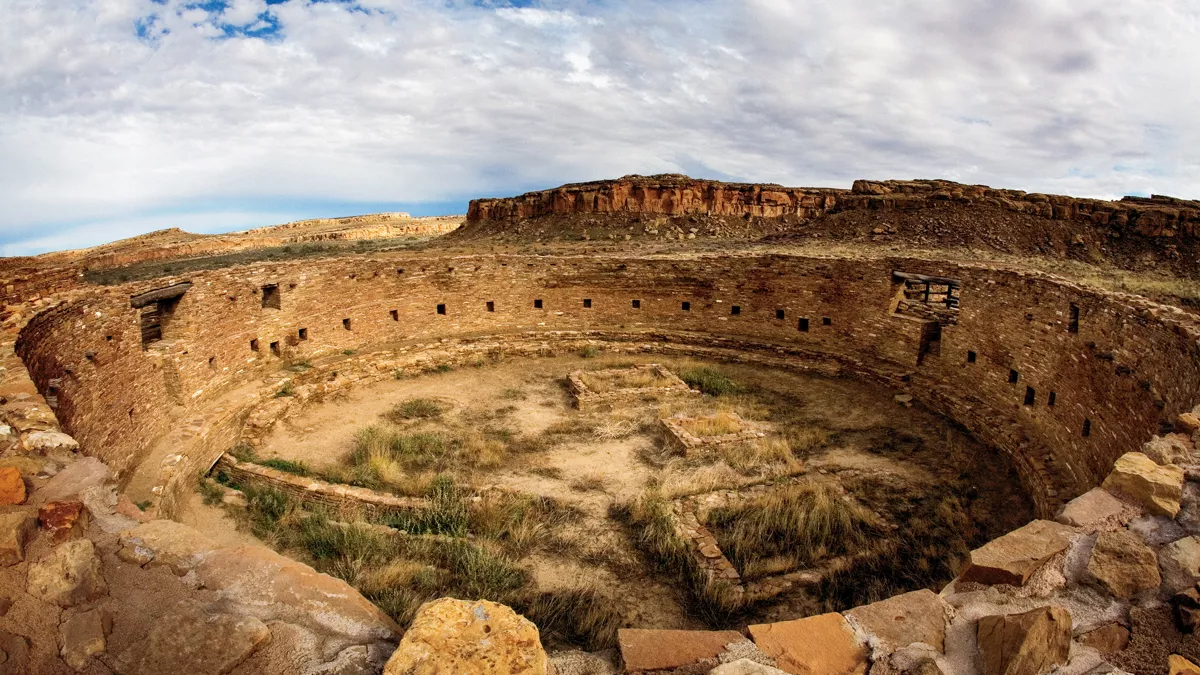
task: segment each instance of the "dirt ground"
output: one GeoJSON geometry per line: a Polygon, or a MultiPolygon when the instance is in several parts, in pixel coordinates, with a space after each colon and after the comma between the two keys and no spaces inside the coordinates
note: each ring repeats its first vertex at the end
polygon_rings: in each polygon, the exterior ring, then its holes
{"type": "MultiPolygon", "coordinates": [[[[676,486],[683,495],[715,467],[676,457],[665,451],[654,420],[678,412],[700,414],[721,409],[736,411],[775,430],[819,429],[830,441],[801,458],[805,471],[844,477],[849,485],[865,477],[921,486],[934,484],[947,475],[969,477],[976,498],[971,510],[981,532],[995,536],[1026,521],[1032,512],[1007,461],[930,411],[896,404],[892,391],[859,381],[780,372],[736,364],[703,364],[683,359],[599,355],[596,359],[573,356],[502,361],[493,365],[375,383],[315,405],[278,426],[259,450],[260,457],[300,461],[317,470],[340,463],[353,447],[355,434],[406,399],[429,398],[442,402],[447,425],[480,418],[498,419],[518,434],[534,436],[555,425],[580,425],[596,429],[539,452],[509,457],[499,468],[478,471],[469,478],[476,488],[495,486],[551,498],[582,515],[554,535],[571,544],[560,551],[537,550],[520,561],[541,591],[589,586],[616,597],[625,609],[624,625],[661,628],[702,628],[705,624],[689,614],[687,592],[676,580],[657,573],[633,543],[626,527],[609,516],[610,507],[633,500],[651,485],[676,486]],[[750,392],[730,399],[707,397],[584,413],[574,409],[564,379],[572,370],[660,362],[677,374],[691,366],[711,365],[750,392]],[[903,450],[880,452],[879,447],[893,448],[898,437],[903,450]]],[[[232,524],[215,507],[204,507],[197,497],[185,508],[184,520],[211,534],[232,524]]],[[[762,609],[761,615],[775,618],[802,615],[811,604],[782,602],[762,609]]],[[[737,479],[749,484],[764,478],[744,475],[737,479]]],[[[248,535],[226,533],[229,542],[248,535]]]]}

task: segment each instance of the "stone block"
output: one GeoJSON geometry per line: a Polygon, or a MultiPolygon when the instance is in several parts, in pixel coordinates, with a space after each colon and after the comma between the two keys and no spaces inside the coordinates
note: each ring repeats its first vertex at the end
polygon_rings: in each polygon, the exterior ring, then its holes
{"type": "Polygon", "coordinates": [[[82,502],[76,501],[52,502],[41,507],[38,512],[38,520],[40,527],[57,541],[61,542],[75,534],[80,534],[86,529],[88,520],[88,513],[82,502]]]}
{"type": "Polygon", "coordinates": [[[1068,610],[1056,607],[1044,607],[1020,614],[986,616],[980,619],[977,626],[977,639],[983,675],[1041,675],[1067,662],[1071,641],[1072,620],[1068,610]]]}
{"type": "Polygon", "coordinates": [[[258,618],[208,610],[198,607],[185,605],[172,608],[156,620],[148,633],[117,656],[115,670],[122,675],[161,675],[165,674],[222,675],[232,671],[270,638],[270,630],[258,618]]]}
{"type": "Polygon", "coordinates": [[[890,651],[918,642],[930,645],[940,652],[944,651],[946,605],[936,593],[924,589],[895,596],[891,598],[847,611],[845,615],[865,631],[877,639],[885,650],[890,651]]]}
{"type": "Polygon", "coordinates": [[[36,530],[36,511],[31,508],[21,508],[0,514],[0,566],[5,567],[17,564],[25,559],[25,546],[36,530]]]}
{"type": "Polygon", "coordinates": [[[25,502],[27,496],[25,484],[20,470],[16,467],[9,466],[0,468],[0,506],[19,505],[25,502]]]}
{"type": "Polygon", "coordinates": [[[1181,656],[1172,654],[1168,657],[1168,675],[1200,675],[1200,667],[1191,661],[1181,656]]]}
{"type": "Polygon", "coordinates": [[[65,662],[74,669],[78,671],[84,670],[95,656],[105,653],[107,636],[111,629],[111,616],[99,609],[94,609],[72,615],[61,624],[59,638],[60,654],[65,662]]]}
{"type": "Polygon", "coordinates": [[[1017,586],[1023,585],[1034,572],[1053,556],[1066,549],[1077,530],[1062,524],[1044,520],[1034,520],[1026,525],[1000,537],[971,552],[967,565],[960,580],[988,584],[1007,584],[1017,586]]]}
{"type": "Polygon", "coordinates": [[[1200,416],[1195,413],[1189,412],[1179,415],[1176,421],[1175,426],[1178,431],[1189,435],[1193,435],[1200,431],[1200,416]]]}
{"type": "Polygon", "coordinates": [[[1092,533],[1111,525],[1122,525],[1123,514],[1131,509],[1105,489],[1097,487],[1068,502],[1056,518],[1059,523],[1081,528],[1084,532],[1092,533]]]}
{"type": "Polygon", "coordinates": [[[711,631],[632,629],[620,629],[618,633],[618,644],[627,673],[674,669],[693,665],[705,660],[715,660],[724,651],[727,644],[746,641],[745,637],[737,631],[711,631]]]}
{"type": "Polygon", "coordinates": [[[751,625],[749,631],[754,642],[763,653],[774,659],[779,668],[793,675],[864,675],[867,670],[868,653],[865,647],[859,643],[845,618],[835,612],[796,620],[776,623],[751,625]]]}
{"type": "Polygon", "coordinates": [[[426,603],[420,608],[396,650],[386,664],[383,675],[411,675],[417,673],[476,673],[480,675],[546,675],[548,661],[535,625],[506,606],[486,601],[469,602],[450,598],[443,598],[426,603]]]}
{"type": "Polygon", "coordinates": [[[1164,588],[1168,593],[1174,594],[1193,586],[1200,580],[1200,537],[1190,536],[1175,541],[1162,547],[1157,554],[1164,588]]]}
{"type": "Polygon", "coordinates": [[[1183,469],[1174,465],[1159,465],[1144,454],[1135,452],[1124,455],[1117,460],[1112,471],[1102,484],[1105,489],[1127,495],[1152,514],[1175,518],[1180,508],[1184,475],[1183,469]]]}
{"type": "Polygon", "coordinates": [[[61,544],[50,552],[46,557],[30,566],[27,581],[27,589],[30,594],[45,601],[68,607],[88,602],[107,593],[107,585],[101,574],[101,562],[95,551],[93,543],[87,539],[78,539],[61,544]]]}
{"type": "Polygon", "coordinates": [[[1110,623],[1078,636],[1075,640],[1082,645],[1096,649],[1101,655],[1108,657],[1120,652],[1128,646],[1130,635],[1130,631],[1122,625],[1115,623],[1110,623]]]}
{"type": "Polygon", "coordinates": [[[1100,533],[1087,565],[1087,571],[1100,585],[1118,598],[1128,599],[1144,591],[1157,588],[1161,583],[1158,561],[1154,551],[1145,545],[1139,537],[1125,530],[1100,533]]]}

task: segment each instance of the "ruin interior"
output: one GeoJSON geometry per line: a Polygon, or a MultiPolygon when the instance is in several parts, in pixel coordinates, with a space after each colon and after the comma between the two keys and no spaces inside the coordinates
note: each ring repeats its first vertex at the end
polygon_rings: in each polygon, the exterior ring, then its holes
{"type": "Polygon", "coordinates": [[[1195,467],[1200,395],[1200,203],[1160,197],[1109,202],[931,181],[857,181],[850,190],[719,183],[669,175],[578,184],[512,198],[475,200],[464,219],[359,218],[205,238],[169,230],[91,249],[0,261],[5,298],[0,378],[0,559],[1,672],[160,673],[180,665],[211,673],[425,673],[412,663],[460,658],[454,640],[415,624],[439,597],[493,602],[505,666],[457,672],[602,673],[1175,673],[1172,657],[1200,658],[1194,614],[1200,600],[1200,468],[1195,467]]]}

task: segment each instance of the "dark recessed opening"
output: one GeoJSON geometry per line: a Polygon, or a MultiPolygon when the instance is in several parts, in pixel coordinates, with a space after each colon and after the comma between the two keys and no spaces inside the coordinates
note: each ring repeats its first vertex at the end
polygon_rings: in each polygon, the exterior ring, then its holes
{"type": "Polygon", "coordinates": [[[216,370],[216,357],[209,357],[208,362],[208,367],[212,370],[216,370]]]}
{"type": "Polygon", "coordinates": [[[681,303],[681,310],[684,311],[690,311],[691,307],[691,306],[690,302],[686,301],[685,301],[681,303]]]}
{"type": "Polygon", "coordinates": [[[972,363],[972,364],[977,362],[977,353],[973,351],[967,351],[967,363],[972,363]]]}
{"type": "Polygon", "coordinates": [[[1052,391],[1048,393],[1047,406],[1053,407],[1056,402],[1056,392],[1052,391]]]}
{"type": "Polygon", "coordinates": [[[436,313],[439,315],[446,315],[447,311],[446,310],[446,304],[438,304],[436,307],[436,313]]]}
{"type": "Polygon", "coordinates": [[[489,312],[494,312],[495,310],[495,305],[494,301],[487,301],[486,304],[486,311],[489,312]]]}
{"type": "Polygon", "coordinates": [[[266,308],[281,309],[281,293],[278,285],[271,284],[262,286],[262,307],[266,308]]]}
{"type": "Polygon", "coordinates": [[[636,300],[632,300],[632,308],[636,309],[640,309],[641,307],[641,302],[642,301],[634,299],[636,300]]]}
{"type": "Polygon", "coordinates": [[[740,315],[741,311],[741,307],[736,305],[735,305],[731,307],[731,315],[740,315]]]}
{"type": "Polygon", "coordinates": [[[1083,424],[1082,431],[1082,437],[1090,437],[1091,431],[1092,423],[1090,419],[1085,419],[1083,424]]]}
{"type": "Polygon", "coordinates": [[[800,318],[798,321],[798,330],[801,332],[808,332],[810,327],[809,318],[800,318]]]}
{"type": "Polygon", "coordinates": [[[105,338],[106,341],[111,341],[113,340],[113,336],[111,335],[106,335],[105,338]]]}
{"type": "Polygon", "coordinates": [[[592,299],[588,298],[587,299],[583,299],[583,307],[586,308],[591,308],[592,306],[592,299]]]}
{"type": "Polygon", "coordinates": [[[542,309],[543,307],[543,300],[541,299],[535,299],[534,302],[534,308],[537,309],[542,309]]]}
{"type": "Polygon", "coordinates": [[[401,275],[404,273],[404,269],[402,268],[397,268],[396,273],[398,274],[396,275],[401,275]]]}
{"type": "Polygon", "coordinates": [[[1036,393],[1034,388],[1027,386],[1024,399],[1024,405],[1028,406],[1032,406],[1035,402],[1036,398],[1036,393]]]}
{"type": "Polygon", "coordinates": [[[1070,304],[1070,315],[1068,327],[1068,331],[1072,333],[1078,333],[1079,331],[1080,308],[1074,304],[1070,304]]]}
{"type": "Polygon", "coordinates": [[[351,318],[344,318],[342,321],[343,328],[348,331],[352,329],[351,318]]]}
{"type": "Polygon", "coordinates": [[[1035,316],[1031,313],[1026,313],[1025,318],[1028,321],[1033,321],[1034,317],[1035,316]]]}
{"type": "Polygon", "coordinates": [[[1014,370],[1010,370],[1008,381],[1009,383],[1013,384],[1017,383],[1019,379],[1019,375],[1018,371],[1014,370]]]}
{"type": "Polygon", "coordinates": [[[783,309],[777,309],[775,313],[776,319],[781,320],[785,319],[785,310],[783,309]]]}
{"type": "Polygon", "coordinates": [[[299,340],[308,340],[308,333],[307,328],[300,328],[297,332],[299,340]]]}
{"type": "Polygon", "coordinates": [[[259,351],[259,343],[258,339],[250,339],[250,349],[255,352],[259,351]]]}
{"type": "Polygon", "coordinates": [[[393,309],[389,311],[390,318],[397,323],[399,320],[399,314],[397,309],[393,309]]]}
{"type": "Polygon", "coordinates": [[[822,324],[825,326],[831,326],[832,324],[832,319],[829,317],[823,317],[822,320],[822,324]]]}
{"type": "Polygon", "coordinates": [[[278,341],[274,341],[269,343],[269,347],[272,354],[276,356],[280,356],[281,351],[280,350],[280,344],[278,341]]]}

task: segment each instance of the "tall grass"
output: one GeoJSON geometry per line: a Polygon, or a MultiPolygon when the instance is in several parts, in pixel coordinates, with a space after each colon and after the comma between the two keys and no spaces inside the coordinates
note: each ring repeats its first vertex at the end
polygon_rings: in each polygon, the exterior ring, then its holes
{"type": "Polygon", "coordinates": [[[384,414],[385,419],[394,422],[400,422],[419,419],[424,420],[437,418],[444,414],[446,406],[437,400],[428,398],[412,398],[398,404],[384,414]]]}
{"type": "Polygon", "coordinates": [[[730,413],[721,412],[711,416],[697,418],[685,419],[680,421],[681,426],[689,432],[698,437],[718,436],[736,433],[742,431],[743,427],[742,423],[730,413]]]}
{"type": "Polygon", "coordinates": [[[716,369],[706,366],[686,368],[680,372],[680,378],[691,387],[711,396],[727,396],[739,393],[741,389],[728,377],[716,369]]]}

